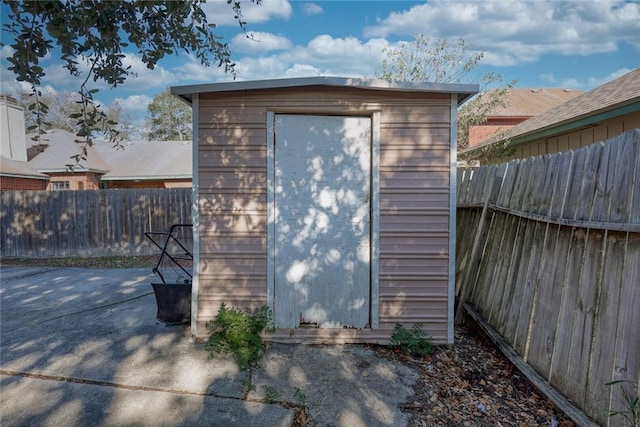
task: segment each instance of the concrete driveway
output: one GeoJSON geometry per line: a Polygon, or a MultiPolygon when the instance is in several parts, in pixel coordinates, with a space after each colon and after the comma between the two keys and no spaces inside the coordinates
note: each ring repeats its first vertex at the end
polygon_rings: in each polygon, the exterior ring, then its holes
{"type": "Polygon", "coordinates": [[[167,326],[156,319],[156,304],[150,283],[156,280],[148,269],[4,268],[0,270],[0,426],[11,426],[291,426],[305,405],[311,426],[400,426],[408,424],[408,415],[398,410],[398,406],[410,397],[418,375],[408,367],[379,358],[374,352],[361,346],[310,346],[271,344],[256,369],[241,372],[230,357],[209,358],[202,344],[191,341],[189,326],[167,326]]]}

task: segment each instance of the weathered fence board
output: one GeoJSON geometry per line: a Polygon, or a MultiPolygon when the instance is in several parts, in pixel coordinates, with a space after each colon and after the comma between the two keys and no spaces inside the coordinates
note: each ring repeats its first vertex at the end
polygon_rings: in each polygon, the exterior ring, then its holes
{"type": "Polygon", "coordinates": [[[600,424],[613,426],[621,425],[622,417],[608,418],[606,410],[625,410],[621,397],[623,391],[637,393],[640,374],[640,230],[640,129],[635,129],[610,140],[569,152],[512,161],[493,169],[486,167],[459,171],[458,227],[457,270],[460,277],[456,287],[458,304],[471,303],[515,351],[544,378],[600,424]],[[487,213],[488,230],[476,245],[483,248],[480,259],[474,264],[469,261],[477,231],[481,226],[480,212],[487,199],[488,186],[499,169],[503,182],[494,203],[488,204],[492,214],[487,213]],[[606,385],[613,380],[625,380],[624,384],[606,385]]]}
{"type": "Polygon", "coordinates": [[[517,324],[517,317],[519,310],[519,302],[522,298],[523,286],[511,286],[512,283],[523,283],[516,280],[520,273],[522,262],[522,249],[526,228],[520,218],[514,216],[509,231],[513,235],[514,245],[512,252],[509,271],[505,280],[510,290],[507,294],[511,297],[508,302],[506,298],[501,306],[500,324],[496,325],[498,329],[504,336],[513,338],[517,324]]]}
{"type": "Polygon", "coordinates": [[[149,189],[77,191],[4,191],[1,196],[0,231],[1,257],[17,257],[112,256],[148,255],[157,253],[157,248],[143,235],[147,231],[167,231],[173,223],[191,223],[191,204],[192,192],[190,188],[173,189],[149,189]]]}
{"type": "MultiPolygon", "coordinates": [[[[586,344],[587,339],[577,343],[573,341],[573,336],[583,336],[584,330],[584,318],[577,320],[581,313],[584,302],[579,294],[580,290],[586,288],[580,286],[582,268],[567,268],[563,282],[562,293],[558,310],[558,324],[555,343],[551,365],[549,380],[552,385],[559,388],[558,385],[567,384],[573,380],[576,373],[569,374],[571,368],[575,365],[579,366],[579,370],[587,368],[579,354],[585,355],[579,348],[572,354],[571,344],[586,344]]],[[[566,260],[568,266],[578,266],[582,264],[584,253],[584,238],[567,230],[562,230],[558,225],[558,232],[567,234],[565,239],[569,241],[569,253],[566,260]]],[[[567,397],[583,408],[584,398],[580,393],[584,392],[585,384],[574,384],[567,391],[567,397]]],[[[561,234],[557,238],[562,239],[561,234]]]]}
{"type": "MultiPolygon", "coordinates": [[[[621,291],[617,333],[616,339],[613,380],[625,380],[629,378],[640,378],[640,367],[637,362],[640,358],[640,346],[637,339],[640,329],[640,288],[640,284],[636,283],[636,286],[623,286],[621,291]]],[[[629,238],[624,265],[623,284],[640,276],[640,263],[632,254],[640,253],[640,240],[629,238]]],[[[615,390],[612,400],[612,410],[621,411],[630,409],[620,397],[621,390],[615,390]]],[[[631,383],[625,383],[620,386],[627,393],[632,396],[631,383]]]]}

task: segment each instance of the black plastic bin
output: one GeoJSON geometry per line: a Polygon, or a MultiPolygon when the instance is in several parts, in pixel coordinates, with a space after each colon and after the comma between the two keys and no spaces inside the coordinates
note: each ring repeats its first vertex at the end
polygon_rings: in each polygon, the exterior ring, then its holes
{"type": "Polygon", "coordinates": [[[157,318],[162,322],[175,324],[186,323],[190,322],[191,304],[191,294],[192,286],[190,282],[185,284],[152,283],[153,288],[157,304],[157,318]]]}

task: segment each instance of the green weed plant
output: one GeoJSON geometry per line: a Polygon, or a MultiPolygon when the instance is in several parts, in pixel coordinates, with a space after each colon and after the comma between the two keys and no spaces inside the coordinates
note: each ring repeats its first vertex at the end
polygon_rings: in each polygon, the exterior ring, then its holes
{"type": "Polygon", "coordinates": [[[241,311],[232,307],[227,307],[223,302],[214,320],[206,323],[206,327],[210,334],[205,348],[209,353],[209,358],[214,358],[216,354],[233,354],[241,370],[248,369],[256,364],[262,354],[264,347],[260,334],[267,329],[271,330],[271,311],[265,306],[252,310],[241,311]]]}
{"type": "Polygon", "coordinates": [[[622,403],[623,409],[619,410],[608,410],[606,411],[609,417],[620,416],[624,419],[625,424],[632,427],[640,427],[640,398],[638,395],[633,382],[626,380],[617,380],[604,384],[609,387],[617,386],[614,390],[614,394],[620,401],[622,403]],[[623,387],[627,385],[630,387],[623,387]]]}
{"type": "Polygon", "coordinates": [[[433,345],[429,336],[422,328],[419,324],[415,324],[411,330],[407,330],[402,324],[396,324],[391,339],[391,347],[399,350],[402,354],[422,357],[431,354],[433,351],[433,345]]]}

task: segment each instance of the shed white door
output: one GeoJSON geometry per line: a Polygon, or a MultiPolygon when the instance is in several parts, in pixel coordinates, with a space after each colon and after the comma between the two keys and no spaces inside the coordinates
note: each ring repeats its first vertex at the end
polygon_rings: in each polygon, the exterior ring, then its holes
{"type": "Polygon", "coordinates": [[[278,328],[294,328],[300,326],[315,326],[323,328],[365,327],[369,324],[370,298],[371,148],[371,119],[367,117],[292,115],[277,115],[275,121],[275,177],[274,181],[275,221],[275,300],[274,321],[278,328]]]}

